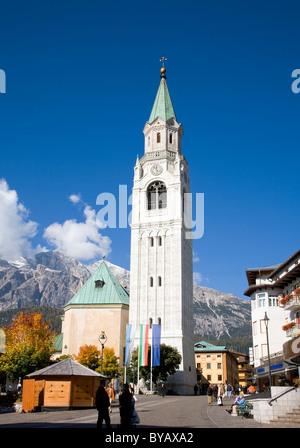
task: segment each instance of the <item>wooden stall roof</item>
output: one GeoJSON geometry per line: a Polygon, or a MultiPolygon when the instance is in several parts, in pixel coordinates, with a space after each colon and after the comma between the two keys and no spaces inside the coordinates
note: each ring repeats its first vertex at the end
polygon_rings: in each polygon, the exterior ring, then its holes
{"type": "Polygon", "coordinates": [[[51,365],[42,369],[38,370],[27,375],[27,377],[32,378],[47,376],[89,376],[89,377],[93,376],[106,378],[105,376],[90,369],[75,361],[70,358],[67,359],[51,365]]]}

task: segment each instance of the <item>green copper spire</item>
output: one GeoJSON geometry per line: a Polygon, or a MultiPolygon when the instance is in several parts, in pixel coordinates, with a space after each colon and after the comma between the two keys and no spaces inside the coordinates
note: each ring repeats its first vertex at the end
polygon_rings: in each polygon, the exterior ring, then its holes
{"type": "Polygon", "coordinates": [[[89,305],[117,304],[122,304],[129,305],[129,294],[120,284],[110,270],[105,261],[103,261],[92,276],[89,278],[83,286],[65,306],[66,307],[70,305],[89,305]]]}
{"type": "Polygon", "coordinates": [[[149,120],[149,123],[153,122],[157,117],[159,117],[166,121],[171,118],[176,118],[175,112],[172,103],[167,86],[166,81],[166,70],[163,66],[161,69],[161,80],[152,110],[149,120]]]}

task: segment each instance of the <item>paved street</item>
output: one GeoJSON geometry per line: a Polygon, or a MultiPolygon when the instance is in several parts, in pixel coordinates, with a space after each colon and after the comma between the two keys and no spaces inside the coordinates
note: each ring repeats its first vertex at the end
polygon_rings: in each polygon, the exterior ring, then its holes
{"type": "MultiPolygon", "coordinates": [[[[136,409],[139,415],[141,421],[138,427],[163,429],[164,427],[207,428],[278,428],[278,425],[270,424],[260,424],[254,420],[240,417],[234,417],[227,413],[226,408],[232,403],[232,399],[224,399],[224,406],[217,406],[216,404],[208,406],[206,396],[187,397],[177,396],[167,396],[163,398],[159,396],[138,396],[138,400],[136,403],[136,409]]],[[[0,428],[96,428],[97,412],[94,408],[85,410],[51,411],[45,411],[37,413],[21,413],[0,414],[0,428]]],[[[113,428],[116,428],[120,421],[118,405],[116,401],[112,408],[111,421],[113,428]]],[[[280,428],[291,427],[287,425],[280,428]]]]}

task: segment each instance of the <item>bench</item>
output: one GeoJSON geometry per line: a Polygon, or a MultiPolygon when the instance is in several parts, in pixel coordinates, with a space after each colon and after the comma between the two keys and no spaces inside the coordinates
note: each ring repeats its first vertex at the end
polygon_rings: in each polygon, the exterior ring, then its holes
{"type": "Polygon", "coordinates": [[[246,402],[246,406],[244,407],[240,407],[238,404],[236,407],[237,415],[240,416],[247,418],[253,418],[253,414],[252,416],[251,411],[253,408],[253,407],[252,403],[248,402],[246,402]]]}

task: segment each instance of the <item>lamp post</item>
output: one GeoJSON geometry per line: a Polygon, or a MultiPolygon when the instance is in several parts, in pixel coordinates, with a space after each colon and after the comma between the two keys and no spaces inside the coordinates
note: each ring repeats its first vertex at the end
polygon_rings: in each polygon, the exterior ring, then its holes
{"type": "Polygon", "coordinates": [[[269,380],[270,394],[271,392],[272,379],[271,372],[270,353],[269,346],[268,326],[270,320],[267,315],[267,312],[265,312],[265,315],[263,320],[265,324],[266,329],[267,347],[268,358],[269,376],[269,380]]]}
{"type": "Polygon", "coordinates": [[[103,361],[103,354],[104,346],[107,340],[107,335],[106,337],[105,331],[102,331],[98,339],[101,345],[101,373],[102,375],[103,361]]]}

